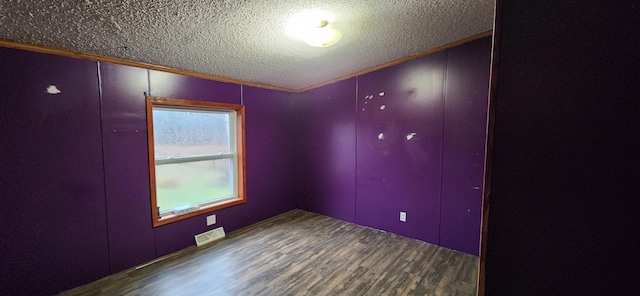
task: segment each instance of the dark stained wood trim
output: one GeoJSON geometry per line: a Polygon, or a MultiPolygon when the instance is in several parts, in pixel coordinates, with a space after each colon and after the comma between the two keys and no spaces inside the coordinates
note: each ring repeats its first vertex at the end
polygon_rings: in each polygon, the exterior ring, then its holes
{"type": "Polygon", "coordinates": [[[477,292],[478,296],[485,296],[485,274],[487,250],[486,251],[488,228],[488,223],[490,204],[490,200],[492,173],[493,153],[494,135],[495,119],[496,101],[498,93],[499,61],[502,12],[502,0],[495,0],[493,39],[489,94],[489,99],[487,119],[487,135],[485,161],[485,170],[484,191],[482,203],[482,215],[480,239],[480,257],[478,267],[478,275],[477,292]]]}
{"type": "Polygon", "coordinates": [[[151,200],[152,220],[153,228],[207,213],[237,205],[246,203],[246,184],[245,127],[245,105],[212,102],[154,97],[146,97],[148,141],[151,200]],[[155,168],[152,109],[154,105],[191,108],[205,108],[213,110],[217,109],[222,110],[236,110],[236,131],[237,143],[236,150],[238,166],[236,174],[238,187],[237,198],[225,200],[202,207],[198,211],[179,216],[169,215],[160,219],[157,209],[156,191],[155,168]]]}
{"type": "Polygon", "coordinates": [[[413,55],[396,60],[380,65],[360,71],[327,81],[300,89],[297,90],[297,92],[302,92],[306,91],[330,84],[372,72],[419,58],[429,55],[454,47],[479,39],[493,35],[493,31],[488,31],[475,35],[444,45],[413,55]]]}
{"type": "Polygon", "coordinates": [[[282,91],[296,93],[296,90],[274,86],[266,85],[258,83],[233,79],[225,77],[184,70],[150,64],[103,56],[72,51],[63,49],[51,48],[43,46],[23,43],[0,39],[0,47],[16,49],[42,53],[82,59],[136,67],[141,68],[166,72],[199,78],[254,87],[282,91]]]}

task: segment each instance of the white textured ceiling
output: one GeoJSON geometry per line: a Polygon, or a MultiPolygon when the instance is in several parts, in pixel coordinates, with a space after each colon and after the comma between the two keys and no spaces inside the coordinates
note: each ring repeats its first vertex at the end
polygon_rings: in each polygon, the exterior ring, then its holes
{"type": "Polygon", "coordinates": [[[50,1],[32,0],[0,0],[0,39],[110,57],[197,72],[290,89],[300,89],[422,52],[471,36],[491,30],[494,0],[328,0],[322,1],[300,0],[119,0],[50,1]],[[343,33],[343,40],[337,44],[326,48],[311,47],[285,33],[285,25],[289,16],[306,9],[322,9],[335,14],[330,25],[343,33]]]}

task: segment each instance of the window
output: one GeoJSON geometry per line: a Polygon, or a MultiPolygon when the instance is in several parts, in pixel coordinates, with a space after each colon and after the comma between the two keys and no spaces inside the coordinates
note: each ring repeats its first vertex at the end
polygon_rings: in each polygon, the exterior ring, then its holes
{"type": "Polygon", "coordinates": [[[240,105],[148,97],[147,102],[147,116],[152,213],[154,227],[246,202],[245,192],[244,135],[244,106],[240,105]]]}

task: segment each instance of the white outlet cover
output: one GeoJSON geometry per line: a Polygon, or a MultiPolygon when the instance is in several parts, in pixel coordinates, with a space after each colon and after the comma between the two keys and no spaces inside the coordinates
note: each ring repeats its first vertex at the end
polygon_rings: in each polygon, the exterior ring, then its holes
{"type": "Polygon", "coordinates": [[[402,222],[406,222],[406,212],[400,212],[400,221],[402,222]]]}
{"type": "Polygon", "coordinates": [[[209,215],[211,216],[207,216],[206,221],[207,219],[207,226],[214,225],[216,222],[216,215],[209,215]]]}

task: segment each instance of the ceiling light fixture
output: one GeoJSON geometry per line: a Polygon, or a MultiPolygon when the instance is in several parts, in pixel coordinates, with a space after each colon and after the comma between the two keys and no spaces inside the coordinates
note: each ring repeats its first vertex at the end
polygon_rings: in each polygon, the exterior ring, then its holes
{"type": "Polygon", "coordinates": [[[335,44],[342,39],[342,33],[339,31],[328,26],[328,20],[322,20],[316,27],[310,28],[306,31],[302,39],[308,44],[315,47],[327,47],[335,44]]]}
{"type": "Polygon", "coordinates": [[[285,31],[290,37],[304,41],[311,46],[320,47],[326,47],[338,43],[342,38],[342,33],[339,31],[329,26],[329,22],[333,22],[335,19],[335,15],[329,11],[320,9],[310,9],[308,10],[303,10],[288,17],[284,27],[285,31]]]}

